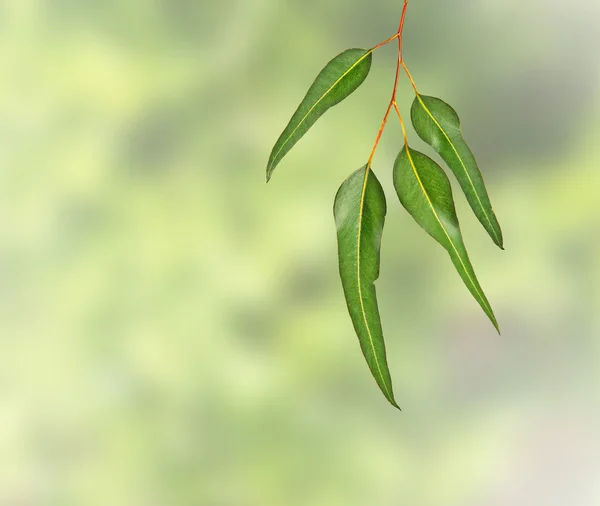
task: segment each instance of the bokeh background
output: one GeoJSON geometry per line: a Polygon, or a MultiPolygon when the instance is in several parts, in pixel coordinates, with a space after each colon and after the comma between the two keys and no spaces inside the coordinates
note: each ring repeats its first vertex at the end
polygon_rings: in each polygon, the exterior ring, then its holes
{"type": "MultiPolygon", "coordinates": [[[[373,165],[389,197],[378,293],[400,414],[386,403],[368,372],[348,317],[337,272],[332,200],[344,177],[365,163],[390,94],[395,63],[393,46],[378,51],[369,80],[344,105],[329,112],[288,156],[267,186],[263,177],[270,149],[316,74],[331,57],[349,47],[371,47],[395,32],[401,9],[400,0],[102,0],[1,0],[0,15],[0,506],[362,506],[366,505],[457,506],[597,506],[600,502],[600,58],[600,3],[594,0],[414,0],[409,8],[405,33],[405,58],[421,91],[447,100],[461,113],[466,137],[477,156],[504,231],[506,252],[496,249],[456,191],[456,202],[473,263],[503,329],[499,337],[460,281],[444,251],[418,228],[397,202],[391,182],[391,164],[401,145],[400,127],[392,120],[373,165]]],[[[400,105],[407,114],[413,95],[405,79],[400,88],[400,105]]]]}

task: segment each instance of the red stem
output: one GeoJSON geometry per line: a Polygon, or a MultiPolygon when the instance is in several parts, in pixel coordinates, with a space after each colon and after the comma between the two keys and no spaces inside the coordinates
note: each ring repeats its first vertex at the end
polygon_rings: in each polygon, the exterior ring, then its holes
{"type": "Polygon", "coordinates": [[[391,98],[379,130],[373,147],[367,163],[367,171],[370,169],[372,160],[379,143],[387,122],[390,113],[396,102],[396,99],[398,86],[400,70],[403,65],[402,50],[402,38],[406,13],[408,4],[408,0],[404,0],[404,3],[401,18],[398,30],[395,36],[375,47],[378,48],[396,38],[398,39],[398,59],[393,90],[391,98]]]}

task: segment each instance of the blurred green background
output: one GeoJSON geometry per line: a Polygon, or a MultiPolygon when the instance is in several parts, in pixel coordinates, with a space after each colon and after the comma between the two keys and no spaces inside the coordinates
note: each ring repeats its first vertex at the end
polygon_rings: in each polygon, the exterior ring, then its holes
{"type": "MultiPolygon", "coordinates": [[[[344,105],[329,112],[286,158],[267,187],[264,172],[270,149],[316,74],[331,57],[349,47],[371,47],[396,31],[402,1],[376,0],[104,0],[4,0],[0,1],[0,505],[5,506],[283,506],[505,506],[597,506],[600,502],[600,100],[600,4],[594,0],[412,1],[405,29],[405,58],[421,91],[447,100],[460,112],[467,138],[479,161],[505,235],[505,253],[494,246],[456,191],[457,206],[473,263],[504,331],[500,338],[460,281],[444,251],[419,229],[396,201],[390,168],[402,142],[397,122],[392,120],[373,164],[389,198],[378,293],[400,414],[384,401],[364,362],[346,310],[337,270],[332,200],[344,177],[365,163],[390,94],[395,64],[393,46],[378,51],[370,78],[344,105]]],[[[413,97],[409,84],[403,79],[399,102],[406,115],[413,97]]],[[[423,147],[411,132],[411,144],[423,147]]]]}

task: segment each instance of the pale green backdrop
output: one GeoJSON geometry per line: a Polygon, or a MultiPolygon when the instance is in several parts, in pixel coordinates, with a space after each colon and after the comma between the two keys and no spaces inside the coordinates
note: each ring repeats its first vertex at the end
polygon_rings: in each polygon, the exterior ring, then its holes
{"type": "MultiPolygon", "coordinates": [[[[337,271],[332,199],[345,176],[365,163],[390,94],[395,63],[393,47],[380,50],[366,84],[343,105],[329,112],[288,156],[266,186],[264,172],[271,147],[316,74],[331,57],[349,47],[371,47],[396,31],[402,2],[385,0],[3,0],[0,4],[0,506],[594,506],[600,504],[600,59],[600,4],[595,0],[412,0],[406,21],[405,57],[422,92],[446,99],[461,113],[466,136],[478,158],[504,231],[506,252],[496,249],[457,192],[457,205],[473,263],[504,330],[500,338],[461,283],[444,251],[418,228],[397,202],[391,182],[391,164],[401,144],[400,128],[392,121],[373,164],[389,198],[378,293],[400,414],[384,401],[365,365],[346,310],[337,271]]],[[[412,98],[410,86],[402,81],[399,103],[406,114],[412,98]]]]}

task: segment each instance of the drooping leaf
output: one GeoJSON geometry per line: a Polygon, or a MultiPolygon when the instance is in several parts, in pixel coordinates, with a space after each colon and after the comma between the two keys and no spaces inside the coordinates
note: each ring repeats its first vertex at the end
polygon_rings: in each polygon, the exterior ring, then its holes
{"type": "Polygon", "coordinates": [[[382,187],[372,171],[365,166],[352,174],[341,186],[335,198],[334,211],[337,232],[340,274],[349,312],[366,361],[376,381],[387,400],[394,406],[398,407],[394,399],[391,379],[387,363],[385,346],[374,284],[379,275],[381,237],[386,213],[386,202],[382,187]]]}
{"type": "Polygon", "coordinates": [[[417,95],[412,105],[411,114],[412,123],[418,135],[438,153],[454,173],[473,211],[492,239],[499,247],[503,249],[503,239],[501,229],[491,205],[484,181],[475,159],[462,134],[459,117],[452,107],[438,98],[421,95],[417,95]]]}
{"type": "Polygon", "coordinates": [[[270,178],[273,171],[282,159],[299,140],[328,109],[342,101],[355,91],[365,80],[370,70],[372,61],[372,50],[362,49],[349,49],[340,54],[330,61],[320,73],[312,85],[273,148],[267,166],[267,182],[270,178]]]}
{"type": "Polygon", "coordinates": [[[459,274],[469,290],[498,330],[498,325],[492,309],[478,281],[468,256],[462,237],[455,209],[450,181],[439,165],[424,154],[405,147],[399,154],[394,165],[393,179],[397,194],[402,204],[422,228],[447,250],[459,274]]]}

